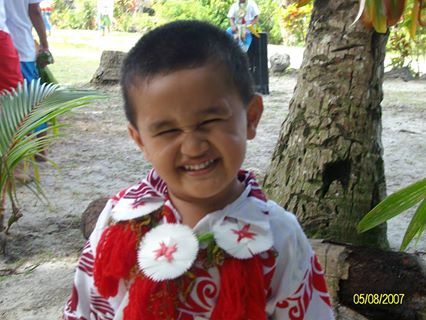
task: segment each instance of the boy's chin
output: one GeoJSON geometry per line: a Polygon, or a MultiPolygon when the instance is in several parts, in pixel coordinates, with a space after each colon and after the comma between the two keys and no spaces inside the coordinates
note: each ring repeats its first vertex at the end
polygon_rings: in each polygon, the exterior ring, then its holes
{"type": "Polygon", "coordinates": [[[209,189],[204,187],[203,189],[199,188],[200,189],[190,190],[185,190],[183,193],[182,191],[175,194],[174,193],[175,198],[177,198],[183,200],[187,202],[205,202],[212,201],[220,196],[220,195],[217,191],[217,189],[213,190],[209,190],[209,189]]]}
{"type": "MultiPolygon", "coordinates": [[[[241,193],[243,189],[241,185],[233,185],[233,183],[226,185],[223,180],[215,180],[211,181],[205,181],[202,183],[196,184],[186,188],[183,188],[173,195],[176,197],[187,202],[200,203],[205,203],[209,207],[212,205],[222,208],[237,198],[241,193]]],[[[234,180],[237,182],[237,179],[234,180]]]]}

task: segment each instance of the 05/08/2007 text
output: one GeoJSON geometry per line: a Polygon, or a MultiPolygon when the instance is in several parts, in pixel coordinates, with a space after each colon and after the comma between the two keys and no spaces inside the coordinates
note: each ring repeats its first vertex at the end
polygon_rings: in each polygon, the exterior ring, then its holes
{"type": "Polygon", "coordinates": [[[374,305],[381,304],[401,304],[403,303],[403,299],[405,294],[401,293],[397,294],[398,293],[360,293],[358,294],[354,294],[353,297],[353,303],[356,304],[376,304],[374,305]]]}

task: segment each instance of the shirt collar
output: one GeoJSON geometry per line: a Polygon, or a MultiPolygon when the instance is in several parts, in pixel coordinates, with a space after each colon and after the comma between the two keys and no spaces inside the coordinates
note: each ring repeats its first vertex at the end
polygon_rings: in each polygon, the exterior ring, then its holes
{"type": "MultiPolygon", "coordinates": [[[[112,218],[116,221],[123,221],[138,218],[151,213],[164,205],[168,207],[174,216],[174,221],[167,221],[171,218],[164,222],[176,222],[182,220],[179,213],[168,198],[168,193],[166,184],[153,168],[148,174],[146,178],[136,185],[126,190],[121,197],[117,199],[111,212],[112,218]]],[[[202,232],[207,231],[211,229],[212,225],[222,221],[227,217],[235,219],[246,223],[255,224],[269,230],[269,223],[266,199],[254,176],[251,172],[244,170],[240,170],[238,174],[238,179],[245,184],[245,189],[235,201],[229,204],[224,208],[208,214],[196,224],[193,231],[202,232]]]]}

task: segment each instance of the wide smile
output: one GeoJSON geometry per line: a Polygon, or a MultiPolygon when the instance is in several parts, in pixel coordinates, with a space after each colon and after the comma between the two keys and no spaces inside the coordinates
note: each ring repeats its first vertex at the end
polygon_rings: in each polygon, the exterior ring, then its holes
{"type": "Polygon", "coordinates": [[[198,175],[205,174],[211,171],[216,165],[218,161],[218,159],[211,159],[206,161],[195,164],[188,164],[181,166],[181,169],[185,172],[191,175],[198,175]]]}

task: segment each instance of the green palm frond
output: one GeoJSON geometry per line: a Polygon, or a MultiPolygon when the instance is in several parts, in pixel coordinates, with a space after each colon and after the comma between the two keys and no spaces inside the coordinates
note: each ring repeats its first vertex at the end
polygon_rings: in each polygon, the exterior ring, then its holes
{"type": "MultiPolygon", "coordinates": [[[[10,198],[13,207],[17,201],[15,190],[14,172],[18,164],[30,162],[38,173],[37,166],[34,160],[34,156],[58,138],[60,134],[54,134],[61,125],[56,122],[48,128],[37,132],[34,131],[38,126],[72,110],[86,105],[95,100],[105,96],[93,91],[64,89],[55,84],[43,84],[37,79],[28,84],[24,83],[11,93],[7,92],[0,94],[0,207],[4,203],[6,195],[10,198]],[[41,132],[49,130],[49,135],[40,136],[41,132]]],[[[44,196],[38,179],[35,179],[35,189],[38,194],[44,196]]],[[[0,230],[3,224],[2,212],[0,212],[0,230]]]]}
{"type": "Polygon", "coordinates": [[[16,132],[20,127],[25,118],[35,109],[37,109],[41,101],[47,96],[59,88],[57,85],[40,85],[40,81],[33,81],[29,86],[20,84],[16,91],[10,93],[6,92],[0,97],[0,103],[1,107],[0,114],[0,154],[1,156],[5,155],[16,132]]]}
{"type": "Polygon", "coordinates": [[[387,197],[363,217],[357,226],[358,232],[364,232],[371,229],[388,220],[400,214],[410,208],[421,202],[410,222],[403,239],[400,250],[405,250],[410,242],[416,235],[420,238],[426,227],[426,177],[392,194],[387,197]]]}

